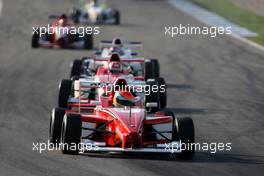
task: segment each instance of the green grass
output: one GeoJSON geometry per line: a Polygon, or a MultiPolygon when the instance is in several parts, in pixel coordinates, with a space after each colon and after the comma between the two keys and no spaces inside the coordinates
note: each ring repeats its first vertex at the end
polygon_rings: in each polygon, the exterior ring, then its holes
{"type": "Polygon", "coordinates": [[[259,34],[259,36],[257,37],[247,37],[251,40],[261,44],[264,45],[264,17],[262,16],[257,15],[254,13],[250,11],[242,9],[238,7],[229,0],[191,0],[195,3],[207,9],[216,13],[234,23],[246,28],[259,34]]]}

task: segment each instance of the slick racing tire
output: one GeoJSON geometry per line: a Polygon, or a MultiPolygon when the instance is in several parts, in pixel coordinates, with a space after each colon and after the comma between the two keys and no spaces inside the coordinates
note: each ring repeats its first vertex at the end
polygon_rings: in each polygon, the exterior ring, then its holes
{"type": "Polygon", "coordinates": [[[31,47],[34,48],[38,48],[39,46],[39,37],[40,39],[39,29],[35,32],[34,33],[32,36],[31,47]]]}
{"type": "Polygon", "coordinates": [[[159,77],[155,79],[157,80],[155,81],[157,81],[159,86],[160,102],[160,108],[165,108],[167,105],[167,86],[164,78],[160,77],[159,77]]]}
{"type": "Polygon", "coordinates": [[[93,35],[91,34],[85,34],[84,39],[84,48],[86,49],[90,49],[88,50],[93,49],[93,35]]]}
{"type": "Polygon", "coordinates": [[[155,89],[156,86],[158,88],[158,84],[156,80],[152,79],[148,79],[150,80],[147,80],[146,85],[147,85],[145,93],[145,102],[148,103],[153,102],[158,104],[158,106],[157,107],[149,108],[148,111],[152,112],[156,112],[160,110],[160,95],[158,90],[159,89],[155,89]]]}
{"type": "Polygon", "coordinates": [[[150,79],[154,78],[153,71],[153,67],[151,62],[147,60],[145,62],[145,74],[144,72],[145,76],[144,74],[145,78],[146,82],[149,78],[150,79]]]}
{"type": "Polygon", "coordinates": [[[60,141],[61,132],[61,128],[63,120],[64,115],[65,113],[65,109],[63,108],[53,108],[52,113],[50,119],[49,136],[49,141],[54,144],[58,144],[60,141]]]}
{"type": "Polygon", "coordinates": [[[59,48],[66,49],[68,47],[67,44],[67,39],[63,38],[59,38],[61,39],[58,39],[57,44],[61,47],[59,48]]]}
{"type": "Polygon", "coordinates": [[[72,81],[67,79],[63,79],[60,83],[59,88],[58,105],[58,107],[65,108],[69,107],[68,106],[68,100],[71,94],[72,90],[72,81]]]}
{"type": "Polygon", "coordinates": [[[181,153],[177,153],[177,157],[180,159],[189,159],[193,158],[195,154],[195,150],[193,146],[191,144],[195,142],[195,134],[193,121],[191,118],[187,117],[183,118],[175,118],[173,124],[173,130],[172,137],[172,141],[181,141],[183,147],[181,153]]]}
{"type": "Polygon", "coordinates": [[[81,15],[81,11],[78,9],[74,8],[70,10],[70,17],[74,22],[74,23],[78,24],[79,23],[79,19],[81,15]]]}
{"type": "Polygon", "coordinates": [[[145,77],[146,81],[147,79],[156,78],[160,76],[160,68],[159,63],[157,59],[149,59],[145,61],[145,77]]]}
{"type": "Polygon", "coordinates": [[[77,114],[66,114],[64,117],[62,125],[61,136],[61,143],[63,144],[62,151],[63,154],[71,154],[75,155],[79,154],[79,150],[78,145],[81,141],[82,122],[81,116],[77,114]]]}
{"type": "Polygon", "coordinates": [[[120,25],[120,12],[116,10],[114,15],[115,21],[115,25],[120,25]]]}
{"type": "Polygon", "coordinates": [[[70,78],[75,77],[80,77],[81,74],[82,60],[78,59],[75,59],[72,64],[71,67],[71,69],[70,78]]]}
{"type": "Polygon", "coordinates": [[[153,67],[154,78],[160,77],[160,67],[158,59],[149,59],[152,65],[153,65],[152,69],[153,67]]]}

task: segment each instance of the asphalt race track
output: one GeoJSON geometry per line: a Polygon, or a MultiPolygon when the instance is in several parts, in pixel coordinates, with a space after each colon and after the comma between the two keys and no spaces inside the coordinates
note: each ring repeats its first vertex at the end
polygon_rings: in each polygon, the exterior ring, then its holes
{"type": "Polygon", "coordinates": [[[263,175],[264,169],[264,88],[264,54],[229,37],[218,37],[214,39],[203,36],[180,36],[173,38],[164,35],[164,25],[190,24],[195,25],[202,25],[194,19],[175,9],[162,0],[115,0],[111,1],[121,12],[122,26],[101,26],[101,33],[95,40],[110,39],[115,36],[120,36],[129,40],[142,40],[144,45],[144,54],[147,58],[154,57],[160,59],[162,76],[167,80],[169,91],[168,107],[178,116],[190,116],[194,119],[197,142],[232,142],[232,151],[221,151],[214,154],[204,151],[198,152],[192,161],[179,161],[167,156],[157,155],[139,155],[133,156],[104,154],[100,155],[94,154],[75,156],[63,155],[58,151],[51,151],[40,154],[36,151],[32,151],[32,142],[46,142],[48,138],[49,116],[51,109],[56,105],[58,86],[60,79],[69,77],[69,65],[74,58],[88,55],[92,53],[84,50],[67,50],[31,49],[30,45],[32,26],[47,25],[49,21],[48,15],[61,13],[72,7],[73,3],[71,0],[4,0],[2,15],[0,19],[0,158],[0,176],[17,175],[62,175],[66,176],[81,175],[116,176],[153,175],[205,175],[234,176],[263,175]]]}

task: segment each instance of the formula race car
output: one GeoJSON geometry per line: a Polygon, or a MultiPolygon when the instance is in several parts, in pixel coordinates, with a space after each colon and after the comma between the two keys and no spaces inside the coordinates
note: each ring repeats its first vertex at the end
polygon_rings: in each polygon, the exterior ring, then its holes
{"type": "Polygon", "coordinates": [[[90,24],[112,24],[119,25],[120,23],[120,14],[118,10],[112,8],[108,8],[105,2],[100,2],[97,0],[88,0],[88,2],[80,5],[80,8],[73,8],[70,12],[70,17],[75,23],[90,24]]]}
{"type": "Polygon", "coordinates": [[[124,43],[120,38],[117,37],[110,41],[105,40],[100,42],[99,48],[96,52],[94,57],[84,57],[81,59],[75,59],[72,64],[70,77],[79,77],[80,75],[85,76],[86,74],[90,75],[90,73],[95,72],[98,67],[98,65],[102,65],[107,66],[108,64],[107,60],[114,54],[118,54],[124,66],[129,67],[132,69],[134,75],[142,75],[144,69],[145,79],[157,78],[160,77],[160,71],[158,59],[146,59],[144,64],[137,62],[132,62],[138,60],[139,56],[138,57],[139,53],[134,51],[137,49],[142,50],[142,43],[133,41],[124,43]],[[132,60],[129,62],[124,62],[124,60],[132,60]],[[99,61],[93,58],[101,58],[99,61]],[[105,62],[102,61],[105,59],[105,62]]]}
{"type": "MultiPolygon", "coordinates": [[[[191,146],[191,143],[194,143],[194,126],[191,118],[175,118],[173,113],[169,111],[162,111],[152,114],[147,111],[144,107],[141,97],[136,94],[127,90],[121,90],[113,92],[109,92],[107,86],[103,88],[97,85],[89,85],[91,86],[80,85],[79,90],[83,90],[86,88],[91,88],[100,89],[99,99],[95,100],[87,98],[79,97],[70,100],[68,108],[54,108],[51,114],[49,136],[50,142],[55,144],[61,142],[61,149],[63,154],[78,154],[84,152],[123,152],[162,153],[175,154],[180,158],[185,159],[189,159],[193,157],[195,152],[193,147],[182,147],[184,143],[185,146],[191,146]]],[[[127,82],[123,79],[118,79],[114,86],[124,86],[127,82]]],[[[145,105],[150,108],[158,106],[156,103],[150,102],[145,105]]]]}
{"type": "Polygon", "coordinates": [[[93,82],[93,84],[103,84],[101,83],[113,84],[117,78],[123,78],[127,80],[130,85],[136,85],[148,88],[148,87],[152,86],[157,87],[157,92],[149,90],[146,91],[150,92],[146,96],[146,102],[156,102],[158,105],[158,107],[151,110],[156,111],[166,107],[167,103],[167,87],[164,78],[158,77],[151,79],[145,79],[144,74],[144,69],[142,69],[142,72],[134,72],[129,65],[137,63],[144,65],[145,61],[143,58],[131,59],[123,59],[121,60],[118,54],[113,54],[109,59],[101,58],[95,58],[93,63],[97,63],[97,67],[95,69],[93,64],[87,69],[77,78],[73,76],[71,80],[63,80],[60,85],[59,101],[58,106],[61,107],[66,107],[68,98],[71,96],[77,96],[69,93],[74,91],[71,89],[78,90],[79,84],[86,84],[86,82],[93,82]],[[104,62],[100,66],[99,62],[104,62]],[[123,65],[124,62],[127,65],[123,65]],[[92,72],[91,70],[95,70],[97,70],[92,72]]]}
{"type": "Polygon", "coordinates": [[[53,48],[58,47],[63,48],[88,49],[92,49],[93,47],[93,38],[92,34],[86,34],[88,33],[82,34],[78,33],[77,27],[69,21],[69,20],[66,15],[62,15],[59,17],[51,16],[51,18],[57,18],[51,25],[46,28],[38,28],[33,32],[31,45],[33,49],[34,48],[42,47],[47,48],[53,48]]]}

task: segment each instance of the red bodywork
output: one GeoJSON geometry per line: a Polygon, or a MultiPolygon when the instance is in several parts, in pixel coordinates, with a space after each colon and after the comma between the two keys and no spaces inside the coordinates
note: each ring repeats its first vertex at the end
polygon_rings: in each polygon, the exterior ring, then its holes
{"type": "MultiPolygon", "coordinates": [[[[83,127],[83,129],[90,130],[94,132],[86,136],[82,136],[82,139],[88,139],[97,142],[105,142],[107,147],[133,148],[141,148],[158,144],[162,144],[171,142],[171,140],[167,138],[159,139],[147,138],[148,134],[154,131],[149,130],[153,125],[162,124],[172,124],[173,117],[169,116],[165,116],[164,112],[157,112],[150,117],[147,116],[146,108],[142,104],[142,100],[138,97],[135,98],[135,106],[129,107],[117,108],[113,107],[113,102],[114,92],[106,94],[102,93],[99,96],[100,105],[94,105],[91,100],[79,97],[78,103],[69,103],[69,110],[66,111],[66,113],[76,113],[81,114],[83,122],[87,122],[96,124],[96,129],[91,129],[88,127],[83,127]]],[[[99,79],[100,84],[105,82],[112,83],[116,80],[122,76],[130,74],[130,73],[124,71],[118,74],[114,74],[110,73],[107,66],[99,66],[96,75],[99,79]]],[[[92,88],[99,88],[99,86],[83,86],[80,84],[79,90],[87,89],[92,88]]],[[[139,76],[133,78],[136,80],[140,80],[144,81],[144,76],[139,76]]],[[[131,62],[131,60],[127,60],[123,59],[122,62],[131,62]]],[[[136,60],[136,62],[144,62],[144,60],[136,60]]],[[[105,92],[106,87],[100,89],[105,92]]],[[[111,61],[112,56],[108,62],[112,62],[111,61]]],[[[101,59],[102,62],[107,60],[101,59]]],[[[98,58],[97,61],[101,61],[98,58]]]]}
{"type": "MultiPolygon", "coordinates": [[[[75,107],[70,110],[67,110],[66,113],[76,113],[81,114],[83,122],[95,123],[97,125],[97,129],[91,129],[94,131],[93,135],[84,136],[81,138],[92,140],[96,142],[105,142],[107,146],[113,147],[130,148],[138,148],[145,147],[149,145],[162,144],[172,142],[168,139],[154,140],[150,141],[144,137],[150,132],[146,130],[146,126],[150,126],[160,124],[165,124],[172,123],[172,116],[166,116],[161,112],[155,113],[152,117],[148,118],[146,116],[146,110],[139,105],[135,107],[115,108],[112,106],[113,98],[110,94],[108,97],[100,97],[102,105],[93,106],[92,101],[94,100],[89,100],[85,103],[73,103],[69,104],[69,107],[75,107]]],[[[91,130],[87,127],[84,127],[84,129],[91,130]]]]}
{"type": "Polygon", "coordinates": [[[70,32],[71,30],[75,29],[76,32],[76,26],[72,23],[66,18],[63,18],[61,17],[57,19],[50,24],[48,30],[48,35],[47,35],[49,39],[45,42],[41,44],[44,47],[50,48],[50,47],[54,48],[58,46],[65,48],[72,48],[77,46],[73,46],[74,42],[74,34],[70,32]]]}
{"type": "MultiPolygon", "coordinates": [[[[119,73],[115,74],[110,72],[108,66],[111,62],[120,62],[121,64],[124,62],[134,62],[143,63],[145,62],[144,59],[124,59],[120,60],[119,55],[114,53],[108,60],[107,59],[99,58],[95,58],[94,61],[97,62],[103,62],[107,61],[108,62],[108,65],[105,66],[100,66],[97,68],[96,75],[99,81],[99,82],[104,83],[108,82],[109,83],[113,83],[116,79],[121,77],[122,76],[127,76],[131,74],[131,70],[128,70],[124,69],[119,73]]],[[[133,79],[136,80],[140,81],[144,81],[145,79],[143,75],[139,76],[134,76],[133,79]]]]}

